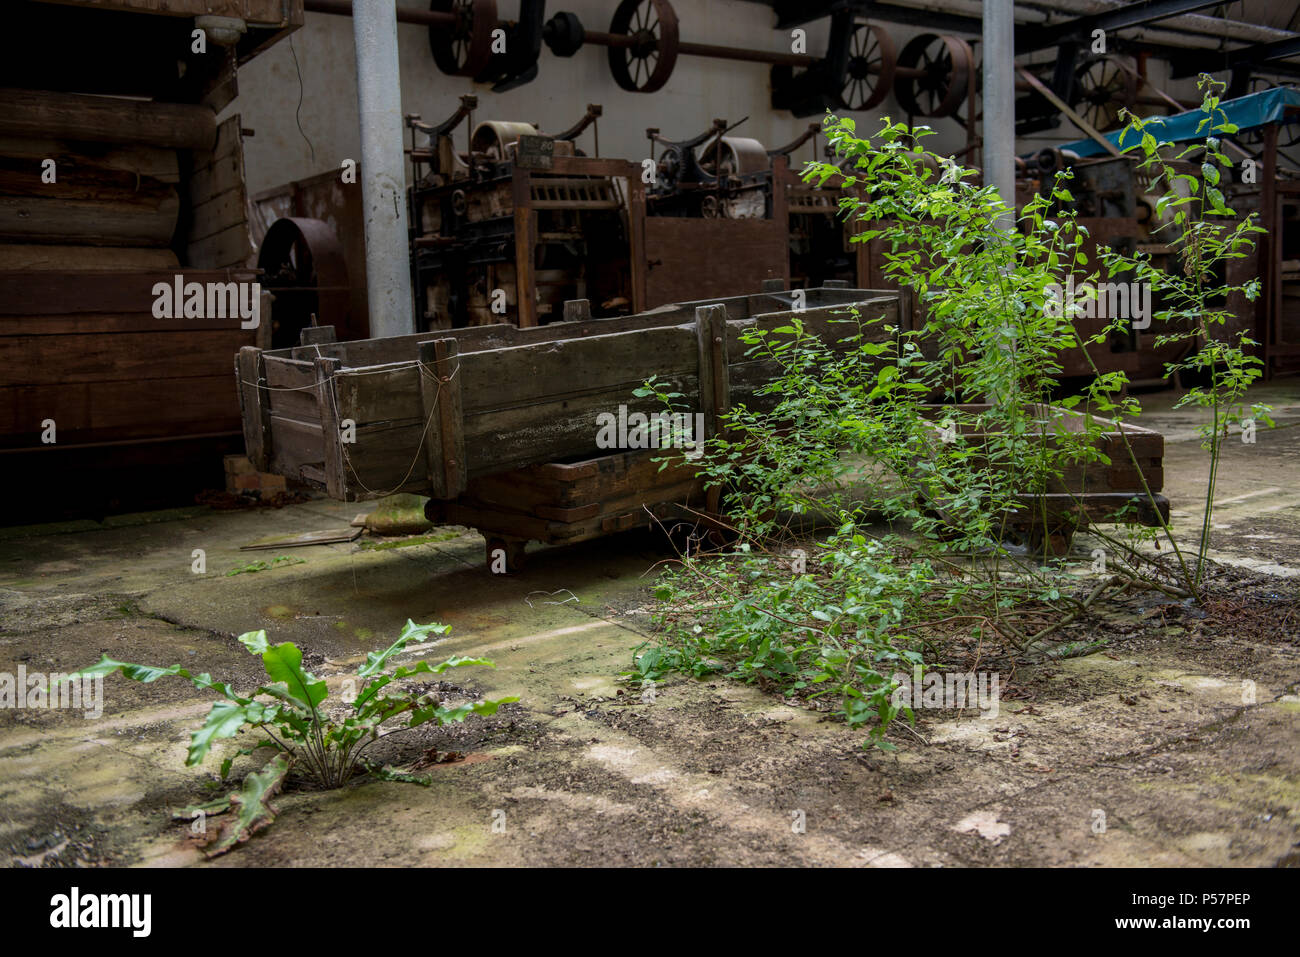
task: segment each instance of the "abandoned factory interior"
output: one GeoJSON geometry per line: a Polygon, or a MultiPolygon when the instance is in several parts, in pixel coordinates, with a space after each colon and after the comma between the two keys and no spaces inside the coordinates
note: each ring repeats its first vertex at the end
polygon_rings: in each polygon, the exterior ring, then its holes
{"type": "MultiPolygon", "coordinates": [[[[1269,873],[1300,865],[1300,3],[1295,0],[8,0],[0,42],[0,841],[16,923],[190,940],[201,881],[223,867],[301,869],[281,902],[303,906],[348,886],[314,869],[366,869],[381,885],[412,868],[1000,868],[1013,884],[962,883],[978,906],[1017,900],[1045,923],[1061,900],[1088,900],[1069,928],[1240,931],[1267,925],[1269,873]],[[1095,880],[1100,869],[1179,869],[1165,879],[1095,880]]],[[[599,882],[611,916],[642,896],[632,883],[599,882]]],[[[899,906],[920,919],[936,906],[925,883],[899,906]]]]}

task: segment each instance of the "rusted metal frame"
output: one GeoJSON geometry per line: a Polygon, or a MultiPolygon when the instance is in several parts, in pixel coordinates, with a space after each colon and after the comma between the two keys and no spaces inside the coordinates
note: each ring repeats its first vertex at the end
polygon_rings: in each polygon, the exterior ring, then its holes
{"type": "MultiPolygon", "coordinates": [[[[633,314],[646,310],[645,199],[645,184],[641,181],[641,166],[621,159],[568,156],[555,156],[551,173],[558,175],[580,175],[622,178],[627,182],[627,219],[629,268],[631,289],[631,307],[633,314]]],[[[531,203],[531,183],[527,193],[531,203]]]]}
{"type": "Polygon", "coordinates": [[[1117,157],[1124,155],[1117,147],[1084,119],[1053,91],[1027,69],[1023,67],[1016,67],[1017,71],[1031,87],[1065,115],[1088,136],[1100,145],[1112,156],[1117,157]]]}
{"type": "MultiPolygon", "coordinates": [[[[770,177],[772,202],[771,217],[781,227],[782,231],[788,233],[789,227],[788,198],[786,190],[781,184],[789,180],[789,169],[788,158],[782,155],[772,157],[770,177]]],[[[790,279],[790,261],[787,241],[787,253],[785,257],[782,277],[788,286],[790,279]]]]}

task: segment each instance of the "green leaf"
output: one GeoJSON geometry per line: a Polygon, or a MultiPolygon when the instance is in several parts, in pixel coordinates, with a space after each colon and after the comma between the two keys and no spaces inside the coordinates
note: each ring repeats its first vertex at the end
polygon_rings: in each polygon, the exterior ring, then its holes
{"type": "Polygon", "coordinates": [[[279,792],[289,768],[289,760],[281,754],[272,759],[261,771],[251,773],[245,778],[240,791],[230,795],[231,810],[236,811],[235,815],[225,822],[217,839],[204,852],[209,859],[225,853],[267,827],[274,821],[277,813],[268,801],[279,792]]]}
{"type": "Polygon", "coordinates": [[[393,681],[419,674],[441,674],[451,668],[466,666],[480,666],[495,668],[495,664],[491,660],[461,656],[453,656],[436,665],[422,660],[412,665],[397,667],[391,675],[380,675],[368,684],[353,703],[354,710],[361,712],[366,708],[381,690],[393,681]]]}
{"type": "Polygon", "coordinates": [[[191,734],[191,740],[185,764],[192,766],[198,764],[205,758],[213,743],[219,740],[236,736],[245,724],[250,723],[247,711],[249,707],[255,708],[259,719],[264,712],[263,706],[258,701],[245,704],[224,699],[213,704],[203,725],[191,734]]]}
{"type": "Polygon", "coordinates": [[[142,683],[151,683],[163,677],[176,676],[188,680],[199,690],[214,690],[231,700],[246,703],[249,699],[239,697],[232,692],[227,684],[214,681],[209,673],[193,674],[177,664],[166,668],[122,662],[111,659],[105,655],[96,664],[68,675],[55,682],[54,686],[82,678],[109,674],[116,670],[129,679],[142,683]]]}
{"type": "Polygon", "coordinates": [[[519,701],[517,695],[499,699],[480,701],[448,709],[438,705],[433,705],[423,708],[412,709],[408,727],[414,727],[434,720],[439,725],[461,722],[471,714],[486,716],[494,715],[501,705],[519,701]]]}
{"type": "Polygon", "coordinates": [[[227,795],[205,803],[187,806],[179,809],[173,808],[171,812],[173,820],[193,820],[197,815],[214,816],[222,814],[229,810],[231,805],[230,796],[227,795]]]}
{"type": "Polygon", "coordinates": [[[268,676],[274,681],[284,684],[290,696],[312,712],[328,693],[326,683],[303,671],[301,667],[302,653],[293,643],[286,642],[268,647],[262,654],[263,663],[268,676]]]}
{"type": "Polygon", "coordinates": [[[239,636],[237,640],[247,648],[252,654],[261,655],[270,647],[265,630],[258,631],[245,633],[239,636]]]}
{"type": "Polygon", "coordinates": [[[432,785],[432,775],[422,774],[401,771],[390,766],[382,766],[368,765],[366,770],[381,780],[415,784],[427,787],[432,785]]]}
{"type": "Polygon", "coordinates": [[[408,644],[431,633],[441,635],[450,631],[450,626],[434,623],[426,625],[417,625],[409,618],[401,634],[395,642],[382,652],[369,652],[365,664],[357,671],[357,676],[363,678],[371,677],[379,672],[390,658],[401,653],[408,644]]]}

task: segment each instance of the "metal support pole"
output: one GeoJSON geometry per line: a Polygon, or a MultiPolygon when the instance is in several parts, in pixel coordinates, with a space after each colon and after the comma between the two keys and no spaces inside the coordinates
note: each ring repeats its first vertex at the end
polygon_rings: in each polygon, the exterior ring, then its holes
{"type": "Polygon", "coordinates": [[[408,242],[404,149],[395,7],[395,0],[355,0],[352,6],[356,59],[361,152],[360,168],[366,253],[366,275],[371,337],[384,337],[415,333],[408,242]]]}
{"type": "Polygon", "coordinates": [[[984,184],[995,186],[1008,209],[1004,224],[1008,228],[1014,228],[1015,178],[1014,154],[1015,146],[1015,77],[1013,0],[983,0],[983,121],[982,126],[984,173],[984,184]]]}

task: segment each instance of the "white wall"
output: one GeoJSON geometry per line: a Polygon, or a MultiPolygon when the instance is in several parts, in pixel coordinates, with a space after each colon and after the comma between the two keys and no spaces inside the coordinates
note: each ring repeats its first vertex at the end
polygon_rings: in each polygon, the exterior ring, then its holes
{"type": "MultiPolygon", "coordinates": [[[[657,125],[668,138],[683,139],[706,130],[715,116],[733,121],[751,117],[735,134],[756,138],[772,149],[797,137],[815,117],[800,119],[771,109],[768,65],[681,56],[666,87],[654,94],[631,94],[618,88],[610,75],[605,48],[587,45],[571,58],[559,58],[543,47],[536,81],[504,94],[493,94],[489,86],[441,73],[433,62],[425,27],[398,23],[403,110],[437,123],[455,111],[460,94],[477,93],[480,103],[473,120],[521,120],[539,123],[544,132],[558,132],[578,121],[590,101],[604,105],[599,127],[601,155],[638,159],[649,155],[645,127],[657,125]]],[[[359,157],[359,142],[351,18],[308,13],[304,27],[239,70],[240,95],[226,111],[242,114],[242,125],[257,134],[245,140],[248,186],[252,193],[339,167],[344,159],[359,157]],[[295,122],[295,111],[315,150],[314,159],[295,122]],[[302,76],[302,104],[298,111],[299,89],[294,53],[302,76]]],[[[775,14],[761,5],[735,0],[674,0],[682,40],[772,50],[789,50],[789,33],[774,30],[775,14]]],[[[563,9],[577,13],[587,29],[605,31],[617,3],[612,0],[552,0],[547,15],[563,9]]],[[[952,151],[964,145],[964,133],[954,119],[928,121],[941,134],[926,141],[930,149],[952,151]]],[[[902,115],[891,93],[873,112],[855,115],[861,131],[875,129],[875,116],[902,115]]],[[[807,25],[809,53],[824,53],[829,19],[807,25]]],[[[918,31],[887,23],[899,49],[918,31]]],[[[498,0],[499,15],[514,19],[518,11],[512,0],[498,0]]],[[[399,0],[399,6],[427,9],[427,0],[399,0]]],[[[587,132],[579,143],[590,154],[592,140],[587,132]]]]}

